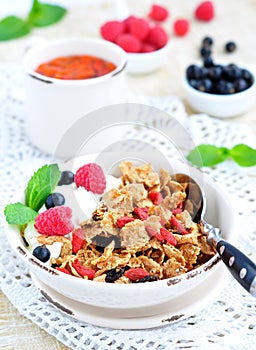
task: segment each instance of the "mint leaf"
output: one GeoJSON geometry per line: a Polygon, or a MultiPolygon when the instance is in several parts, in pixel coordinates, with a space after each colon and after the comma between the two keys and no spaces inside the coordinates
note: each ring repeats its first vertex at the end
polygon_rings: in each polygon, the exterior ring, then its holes
{"type": "Polygon", "coordinates": [[[38,212],[43,205],[48,195],[52,193],[55,188],[60,180],[61,172],[56,164],[52,164],[50,165],[45,165],[38,169],[31,178],[28,183],[27,187],[25,191],[25,204],[29,207],[38,212]]]}
{"type": "Polygon", "coordinates": [[[66,9],[58,5],[56,5],[41,3],[37,0],[34,0],[33,4],[28,17],[28,20],[30,24],[36,27],[42,27],[47,26],[53,24],[57,22],[63,18],[67,11],[66,9]]]}
{"type": "Polygon", "coordinates": [[[233,160],[239,165],[244,167],[256,165],[256,149],[254,149],[244,144],[238,144],[231,149],[229,153],[233,160]]]}
{"type": "Polygon", "coordinates": [[[229,151],[227,148],[223,147],[219,147],[212,145],[206,144],[202,144],[198,146],[191,150],[187,157],[187,158],[191,163],[200,167],[203,166],[212,166],[220,163],[227,159],[229,156],[229,151]]]}
{"type": "Polygon", "coordinates": [[[30,208],[19,202],[16,203],[7,205],[5,208],[4,213],[6,217],[6,221],[10,224],[14,224],[23,225],[34,220],[38,214],[37,212],[30,208]]]}
{"type": "Polygon", "coordinates": [[[22,19],[18,17],[14,16],[9,16],[0,21],[0,41],[4,41],[20,37],[27,35],[30,31],[30,27],[28,23],[22,19]]]}

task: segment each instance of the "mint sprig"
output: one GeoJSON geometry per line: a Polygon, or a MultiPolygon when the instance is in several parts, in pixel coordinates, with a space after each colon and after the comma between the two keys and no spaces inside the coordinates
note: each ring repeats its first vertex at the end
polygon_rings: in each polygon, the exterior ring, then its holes
{"type": "Polygon", "coordinates": [[[187,160],[193,164],[200,167],[204,166],[209,167],[216,165],[223,162],[227,159],[231,159],[236,162],[239,166],[246,167],[252,166],[256,165],[256,150],[244,144],[236,144],[233,148],[229,149],[225,147],[218,147],[213,145],[207,144],[201,144],[190,151],[187,156],[187,160]]]}
{"type": "Polygon", "coordinates": [[[47,4],[45,3],[41,3],[37,0],[34,0],[31,10],[28,16],[28,22],[32,25],[36,27],[41,27],[48,26],[59,21],[59,20],[63,18],[66,13],[66,9],[58,5],[47,4]]]}
{"type": "Polygon", "coordinates": [[[29,207],[36,211],[38,211],[43,205],[48,195],[52,193],[55,188],[60,180],[61,172],[56,164],[49,165],[45,165],[36,172],[34,174],[29,181],[27,187],[25,191],[25,204],[29,207]]]}
{"type": "Polygon", "coordinates": [[[61,20],[65,15],[67,11],[64,7],[57,5],[42,3],[37,0],[34,0],[30,11],[27,18],[23,19],[16,16],[9,16],[0,21],[0,41],[5,41],[24,36],[30,33],[31,29],[34,27],[42,27],[51,25],[61,20]]]}
{"type": "Polygon", "coordinates": [[[19,202],[16,203],[7,205],[5,208],[4,213],[6,217],[6,221],[10,224],[24,225],[25,224],[29,222],[34,220],[38,214],[37,212],[30,208],[19,202]]]}
{"type": "Polygon", "coordinates": [[[38,212],[44,204],[47,197],[53,192],[59,181],[61,176],[61,172],[59,169],[57,164],[53,164],[49,165],[45,165],[38,169],[33,175],[29,181],[25,190],[25,205],[19,202],[11,204],[8,204],[5,208],[4,213],[6,217],[6,221],[10,224],[14,224],[23,225],[34,220],[38,214],[38,212]]]}

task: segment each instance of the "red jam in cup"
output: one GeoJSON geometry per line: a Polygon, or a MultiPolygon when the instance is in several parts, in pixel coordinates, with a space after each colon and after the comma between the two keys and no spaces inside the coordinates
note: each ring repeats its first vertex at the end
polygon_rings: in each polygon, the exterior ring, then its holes
{"type": "Polygon", "coordinates": [[[97,57],[88,55],[73,55],[71,56],[63,56],[55,58],[47,62],[41,64],[36,68],[36,72],[45,76],[54,78],[58,79],[69,80],[77,80],[94,78],[102,76],[109,73],[117,67],[113,63],[97,57]]]}

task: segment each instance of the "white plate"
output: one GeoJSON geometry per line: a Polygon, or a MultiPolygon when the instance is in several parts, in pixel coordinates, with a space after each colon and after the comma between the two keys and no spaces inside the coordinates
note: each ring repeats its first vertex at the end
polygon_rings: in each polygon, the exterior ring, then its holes
{"type": "Polygon", "coordinates": [[[210,307],[212,302],[228,282],[230,277],[225,266],[223,265],[207,280],[180,297],[175,298],[171,302],[167,302],[160,305],[145,308],[114,310],[115,309],[96,307],[74,301],[58,293],[43,283],[31,272],[31,277],[42,296],[55,307],[62,312],[76,319],[98,326],[119,329],[147,329],[175,323],[191,316],[197,313],[208,306],[210,307]]]}

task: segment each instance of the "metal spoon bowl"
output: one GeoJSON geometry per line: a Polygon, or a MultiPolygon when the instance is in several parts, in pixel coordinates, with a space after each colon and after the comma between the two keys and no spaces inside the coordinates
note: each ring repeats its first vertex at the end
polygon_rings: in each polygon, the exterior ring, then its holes
{"type": "Polygon", "coordinates": [[[252,295],[256,297],[256,264],[237,248],[224,240],[221,236],[221,229],[215,227],[204,220],[204,216],[206,211],[206,197],[204,192],[197,182],[188,175],[186,174],[176,174],[172,177],[175,181],[186,184],[187,200],[186,198],[185,207],[190,213],[193,221],[201,225],[203,231],[207,236],[207,242],[215,247],[220,257],[236,280],[252,295]]]}

